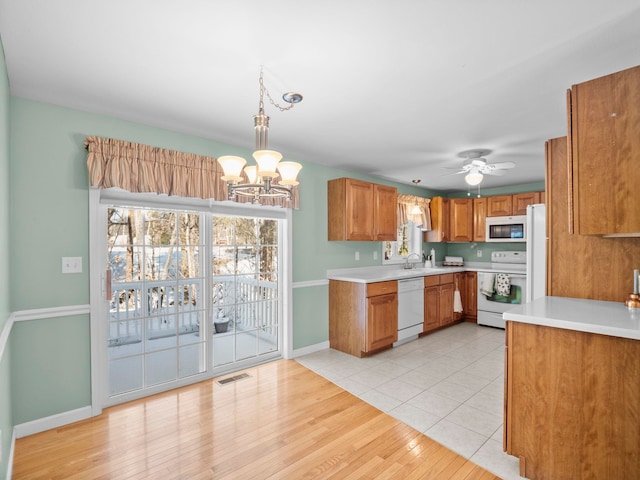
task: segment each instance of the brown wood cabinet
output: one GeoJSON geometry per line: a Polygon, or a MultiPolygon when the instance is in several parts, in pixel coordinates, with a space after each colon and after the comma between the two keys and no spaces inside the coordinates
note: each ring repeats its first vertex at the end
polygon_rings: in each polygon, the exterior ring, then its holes
{"type": "Polygon", "coordinates": [[[640,342],[636,340],[507,321],[506,330],[505,408],[504,448],[507,453],[520,458],[520,474],[529,479],[623,479],[638,478],[640,467],[640,342]]]}
{"type": "Polygon", "coordinates": [[[362,357],[385,348],[391,347],[397,339],[398,327],[398,310],[397,281],[376,282],[367,284],[334,280],[329,280],[329,335],[330,347],[355,356],[362,357]]]}
{"type": "Polygon", "coordinates": [[[433,197],[430,202],[431,222],[431,230],[426,232],[425,233],[423,238],[428,242],[445,242],[449,241],[450,221],[450,201],[448,198],[440,197],[433,197]]]}
{"type": "Polygon", "coordinates": [[[493,196],[487,197],[487,212],[486,216],[492,217],[499,216],[526,215],[527,206],[531,204],[544,203],[545,196],[543,192],[525,192],[516,194],[493,196]]]}
{"type": "Polygon", "coordinates": [[[444,274],[440,275],[424,276],[425,292],[424,298],[425,304],[425,308],[424,333],[450,324],[454,322],[453,302],[454,288],[454,274],[444,274]]]}
{"type": "Polygon", "coordinates": [[[640,233],[640,203],[637,196],[640,183],[640,170],[637,165],[640,154],[640,136],[637,129],[640,124],[640,66],[638,66],[573,86],[568,92],[569,140],[569,156],[572,160],[569,166],[571,219],[576,233],[604,235],[631,235],[640,233]]]}
{"type": "Polygon", "coordinates": [[[473,242],[486,242],[486,228],[487,206],[487,197],[473,198],[473,242]]]}
{"type": "Polygon", "coordinates": [[[396,240],[397,228],[397,188],[381,185],[349,178],[340,178],[328,181],[328,240],[341,241],[392,241],[396,240]]]}
{"type": "Polygon", "coordinates": [[[568,167],[567,145],[567,136],[546,141],[546,190],[548,194],[547,215],[548,242],[547,255],[547,294],[553,296],[596,299],[601,300],[623,302],[633,290],[633,270],[640,265],[640,238],[605,238],[595,235],[570,234],[569,219],[570,214],[567,171],[568,167]],[[604,251],[608,261],[595,261],[592,259],[600,258],[604,251]]]}
{"type": "Polygon", "coordinates": [[[448,237],[450,242],[469,242],[473,241],[473,209],[474,203],[472,198],[453,198],[449,200],[449,208],[450,218],[449,227],[450,229],[448,237]]]}
{"type": "Polygon", "coordinates": [[[502,216],[508,216],[512,215],[513,195],[500,195],[498,196],[491,196],[487,197],[487,217],[502,216]]]}
{"type": "Polygon", "coordinates": [[[525,193],[514,194],[512,197],[512,203],[513,215],[526,215],[528,205],[541,203],[540,198],[541,195],[540,192],[529,192],[525,193]]]}
{"type": "Polygon", "coordinates": [[[464,282],[460,285],[465,320],[470,322],[477,323],[477,272],[464,272],[464,282]]]}

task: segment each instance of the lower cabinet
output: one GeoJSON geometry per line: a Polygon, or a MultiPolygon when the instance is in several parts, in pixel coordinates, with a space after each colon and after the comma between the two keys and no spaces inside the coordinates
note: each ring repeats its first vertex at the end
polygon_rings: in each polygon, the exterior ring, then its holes
{"type": "Polygon", "coordinates": [[[460,286],[465,320],[470,322],[477,323],[477,272],[464,272],[462,275],[464,276],[464,280],[460,286]]]}
{"type": "Polygon", "coordinates": [[[397,292],[388,294],[378,295],[367,297],[367,313],[366,340],[365,351],[369,352],[383,348],[393,344],[398,339],[398,324],[397,320],[398,304],[397,292]]]}
{"type": "Polygon", "coordinates": [[[504,450],[520,460],[520,476],[530,479],[638,479],[640,470],[640,340],[506,321],[506,334],[504,450]]]}
{"type": "Polygon", "coordinates": [[[398,311],[397,280],[365,284],[333,280],[329,280],[329,339],[331,348],[359,357],[362,357],[379,350],[390,347],[397,341],[398,325],[398,311]]]}
{"type": "Polygon", "coordinates": [[[424,276],[425,290],[424,300],[425,304],[424,309],[425,315],[423,332],[427,332],[450,324],[454,322],[453,302],[454,292],[454,274],[424,276]]]}

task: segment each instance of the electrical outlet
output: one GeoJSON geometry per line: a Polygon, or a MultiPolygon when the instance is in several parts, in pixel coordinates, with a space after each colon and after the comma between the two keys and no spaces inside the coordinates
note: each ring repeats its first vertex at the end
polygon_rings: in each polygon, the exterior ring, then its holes
{"type": "Polygon", "coordinates": [[[358,261],[360,260],[360,256],[359,251],[356,251],[355,254],[355,260],[358,261]]]}
{"type": "Polygon", "coordinates": [[[73,273],[82,273],[82,257],[62,257],[62,274],[73,273]]]}
{"type": "Polygon", "coordinates": [[[373,254],[373,259],[376,260],[377,260],[378,256],[377,251],[374,251],[373,254]]]}
{"type": "Polygon", "coordinates": [[[477,252],[477,257],[482,257],[482,250],[478,249],[477,252]]]}

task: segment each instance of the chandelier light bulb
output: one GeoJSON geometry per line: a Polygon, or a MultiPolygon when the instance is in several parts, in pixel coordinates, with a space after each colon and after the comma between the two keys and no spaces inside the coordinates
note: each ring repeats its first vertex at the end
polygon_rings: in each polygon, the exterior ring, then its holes
{"type": "Polygon", "coordinates": [[[298,185],[297,176],[302,167],[300,163],[288,161],[280,162],[277,167],[279,174],[280,172],[281,179],[279,182],[281,185],[294,186],[298,185]]]}
{"type": "Polygon", "coordinates": [[[251,165],[253,166],[249,166],[245,167],[244,171],[247,176],[248,180],[248,183],[252,184],[256,184],[260,181],[257,172],[257,166],[255,165],[251,165]]]}
{"type": "Polygon", "coordinates": [[[279,152],[271,150],[258,150],[253,153],[253,156],[256,161],[258,169],[258,175],[262,177],[268,177],[273,178],[278,176],[276,169],[278,164],[282,158],[282,156],[279,152]]]}
{"type": "Polygon", "coordinates": [[[243,180],[242,175],[241,177],[242,170],[247,161],[243,158],[238,156],[220,156],[217,160],[223,169],[224,176],[220,177],[225,181],[230,182],[238,182],[243,180]]]}

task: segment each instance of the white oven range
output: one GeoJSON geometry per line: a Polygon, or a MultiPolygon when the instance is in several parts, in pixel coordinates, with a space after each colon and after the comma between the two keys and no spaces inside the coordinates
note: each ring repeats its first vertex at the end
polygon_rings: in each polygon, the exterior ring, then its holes
{"type": "Polygon", "coordinates": [[[477,303],[478,311],[477,324],[505,329],[505,322],[502,317],[503,313],[517,305],[526,302],[525,298],[527,277],[526,272],[526,251],[494,251],[491,256],[491,271],[478,271],[478,286],[477,303]]]}

